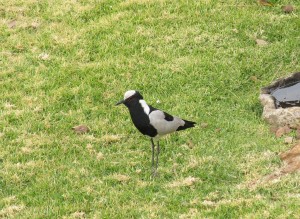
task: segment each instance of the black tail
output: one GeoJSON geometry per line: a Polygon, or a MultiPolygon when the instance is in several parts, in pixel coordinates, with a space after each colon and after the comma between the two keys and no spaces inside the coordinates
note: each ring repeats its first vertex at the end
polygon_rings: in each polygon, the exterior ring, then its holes
{"type": "Polygon", "coordinates": [[[178,131],[183,130],[189,128],[195,127],[196,122],[189,121],[185,120],[182,120],[186,123],[182,126],[179,126],[177,130],[178,131]]]}

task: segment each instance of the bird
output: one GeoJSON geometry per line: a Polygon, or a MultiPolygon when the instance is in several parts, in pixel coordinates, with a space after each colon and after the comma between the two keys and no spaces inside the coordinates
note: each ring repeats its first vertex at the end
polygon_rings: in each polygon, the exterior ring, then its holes
{"type": "Polygon", "coordinates": [[[116,103],[116,105],[124,104],[128,109],[133,123],[136,128],[144,135],[150,137],[151,144],[152,150],[152,175],[155,176],[157,172],[158,164],[158,159],[160,152],[159,138],[163,136],[174,132],[183,130],[189,128],[195,127],[196,122],[185,120],[175,116],[173,116],[161,110],[155,108],[147,104],[140,92],[135,90],[127,90],[124,95],[124,99],[123,99],[116,103]],[[154,161],[155,153],[155,146],[154,139],[157,140],[156,153],[156,161],[154,161]]]}

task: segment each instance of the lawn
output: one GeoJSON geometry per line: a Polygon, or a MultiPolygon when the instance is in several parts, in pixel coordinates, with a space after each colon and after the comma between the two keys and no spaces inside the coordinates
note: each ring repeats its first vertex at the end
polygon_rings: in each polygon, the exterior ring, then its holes
{"type": "Polygon", "coordinates": [[[256,1],[212,0],[187,1],[149,0],[49,0],[0,0],[0,203],[0,218],[225,218],[300,218],[300,173],[290,174],[272,182],[254,185],[256,181],[282,166],[278,153],[292,147],[269,131],[269,126],[261,118],[262,109],[258,99],[260,88],[279,78],[300,70],[300,21],[299,17],[300,1],[272,1],[273,6],[261,6],[256,1]],[[166,137],[160,140],[161,147],[159,176],[153,179],[151,175],[151,145],[149,139],[140,134],[133,126],[127,109],[123,106],[115,107],[115,103],[123,97],[125,90],[138,89],[149,104],[185,119],[197,122],[198,126],[166,137]],[[84,123],[90,128],[90,132],[78,135],[71,128],[84,123]],[[290,14],[282,13],[281,6],[289,3],[296,9],[290,14]],[[262,45],[257,44],[256,39],[264,40],[262,45]]]}

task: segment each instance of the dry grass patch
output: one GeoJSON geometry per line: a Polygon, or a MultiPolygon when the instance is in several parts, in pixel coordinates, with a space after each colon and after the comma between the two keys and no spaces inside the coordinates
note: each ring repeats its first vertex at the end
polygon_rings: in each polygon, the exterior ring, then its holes
{"type": "Polygon", "coordinates": [[[71,218],[86,218],[86,213],[81,211],[77,211],[71,214],[71,218]]]}
{"type": "MultiPolygon", "coordinates": [[[[190,170],[193,169],[202,168],[200,167],[209,164],[215,164],[219,162],[218,158],[214,156],[204,156],[202,157],[194,156],[193,155],[189,157],[187,165],[186,164],[183,168],[183,172],[184,170],[185,172],[190,170]]],[[[188,145],[186,146],[189,148],[191,148],[188,145]]]]}
{"type": "Polygon", "coordinates": [[[136,185],[141,188],[144,188],[152,184],[151,183],[151,182],[146,181],[142,180],[137,180],[137,181],[136,185]]]}
{"type": "Polygon", "coordinates": [[[103,160],[105,156],[104,155],[102,152],[97,152],[97,151],[92,144],[88,143],[90,144],[87,144],[86,148],[91,155],[94,156],[96,156],[94,157],[98,160],[103,160]]]}
{"type": "Polygon", "coordinates": [[[209,207],[213,207],[217,208],[225,205],[226,206],[236,206],[245,205],[249,206],[260,200],[261,200],[264,198],[260,195],[258,195],[252,198],[246,199],[242,198],[230,199],[224,199],[217,201],[210,200],[206,200],[202,201],[201,205],[207,206],[209,207]]]}
{"type": "MultiPolygon", "coordinates": [[[[257,168],[260,168],[262,162],[267,162],[271,163],[271,159],[272,160],[276,158],[276,152],[266,151],[265,152],[259,153],[252,153],[244,155],[243,162],[240,162],[238,165],[241,171],[243,171],[245,174],[246,180],[249,181],[249,180],[252,181],[254,177],[255,178],[260,177],[259,171],[256,170],[258,170],[257,168]],[[257,167],[254,171],[253,167],[257,167]]],[[[273,164],[272,167],[268,167],[271,168],[276,168],[276,166],[277,165],[273,164]]]]}
{"type": "Polygon", "coordinates": [[[112,26],[116,23],[123,19],[127,19],[125,18],[130,15],[129,14],[128,12],[118,12],[118,13],[107,15],[100,18],[102,19],[99,19],[90,23],[89,25],[89,29],[92,30],[94,30],[96,26],[98,27],[100,26],[102,28],[108,28],[112,26]]]}
{"type": "Polygon", "coordinates": [[[123,136],[119,135],[113,135],[105,134],[107,135],[103,135],[101,138],[101,139],[104,143],[108,144],[120,141],[123,136]]]}
{"type": "Polygon", "coordinates": [[[179,215],[179,219],[187,219],[200,218],[202,217],[201,214],[198,209],[194,208],[190,208],[187,213],[179,215]]]}
{"type": "Polygon", "coordinates": [[[126,175],[120,174],[115,174],[110,176],[109,175],[108,179],[116,180],[116,181],[124,183],[129,181],[129,180],[132,178],[126,175]]]}
{"type": "Polygon", "coordinates": [[[16,140],[13,142],[18,144],[23,143],[24,145],[23,149],[21,149],[22,151],[26,150],[24,147],[28,149],[28,150],[32,149],[33,150],[37,149],[41,146],[46,145],[50,145],[53,143],[53,139],[51,135],[47,135],[46,133],[32,134],[28,133],[25,131],[24,133],[20,134],[16,140]]]}
{"type": "Polygon", "coordinates": [[[103,160],[105,158],[103,153],[102,152],[98,152],[96,155],[96,159],[99,160],[103,160]]]}
{"type": "Polygon", "coordinates": [[[24,209],[26,207],[23,205],[10,205],[12,206],[8,206],[4,207],[1,211],[0,209],[0,217],[5,218],[9,218],[13,217],[24,209]]]}
{"type": "Polygon", "coordinates": [[[15,105],[9,102],[5,102],[3,105],[4,108],[10,110],[16,107],[15,105]]]}
{"type": "Polygon", "coordinates": [[[167,1],[164,0],[127,0],[123,1],[121,4],[120,2],[120,6],[126,6],[124,7],[131,6],[133,4],[141,4],[139,5],[146,4],[157,4],[155,3],[161,4],[167,1]]]}
{"type": "Polygon", "coordinates": [[[279,169],[277,165],[272,165],[272,169],[273,171],[269,174],[262,176],[257,171],[253,172],[250,170],[253,169],[253,165],[259,166],[259,163],[263,161],[267,161],[271,162],[271,160],[278,156],[274,153],[269,151],[264,152],[261,156],[248,158],[249,163],[240,165],[244,170],[246,164],[249,169],[248,173],[246,170],[247,176],[247,181],[237,186],[238,189],[246,188],[255,189],[259,186],[270,185],[280,182],[283,176],[296,172],[299,172],[300,167],[299,160],[299,146],[299,142],[290,149],[286,151],[279,154],[279,156],[283,164],[279,169]]]}
{"type": "Polygon", "coordinates": [[[3,168],[1,172],[5,180],[11,183],[17,183],[17,184],[23,181],[25,175],[26,176],[30,176],[28,177],[35,175],[35,172],[45,167],[45,162],[43,161],[32,161],[34,160],[23,163],[19,163],[21,162],[16,163],[6,162],[3,164],[3,168]]]}
{"type": "Polygon", "coordinates": [[[197,183],[201,182],[202,181],[198,178],[193,177],[189,176],[189,177],[182,179],[174,181],[168,184],[167,187],[173,188],[178,187],[189,187],[193,186],[197,183]]]}

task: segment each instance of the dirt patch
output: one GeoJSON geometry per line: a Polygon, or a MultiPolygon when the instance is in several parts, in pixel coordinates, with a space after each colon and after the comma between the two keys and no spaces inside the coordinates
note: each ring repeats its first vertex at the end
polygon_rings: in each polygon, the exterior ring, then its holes
{"type": "Polygon", "coordinates": [[[285,13],[292,13],[294,11],[294,7],[291,5],[284,5],[286,6],[282,6],[282,11],[285,13]]]}
{"type": "Polygon", "coordinates": [[[299,142],[295,145],[289,150],[280,154],[280,158],[283,162],[284,163],[284,167],[282,168],[282,172],[285,173],[291,173],[295,171],[300,170],[300,144],[299,142]]]}
{"type": "Polygon", "coordinates": [[[85,125],[80,125],[76,126],[72,127],[72,128],[76,134],[84,134],[89,132],[90,131],[89,127],[88,127],[85,125]]]}
{"type": "Polygon", "coordinates": [[[270,182],[276,182],[280,180],[280,177],[300,170],[300,142],[298,142],[298,143],[288,150],[279,154],[279,156],[283,163],[283,166],[272,173],[258,180],[256,180],[250,183],[250,187],[255,187],[258,185],[264,184],[270,182]]]}
{"type": "Polygon", "coordinates": [[[286,126],[280,127],[275,131],[276,138],[277,136],[278,138],[282,136],[291,132],[291,128],[287,125],[286,126]]]}

